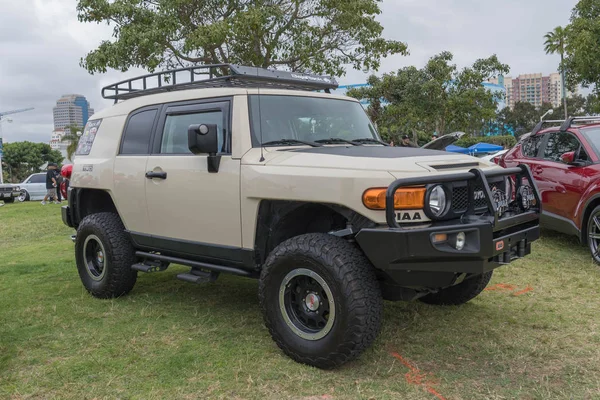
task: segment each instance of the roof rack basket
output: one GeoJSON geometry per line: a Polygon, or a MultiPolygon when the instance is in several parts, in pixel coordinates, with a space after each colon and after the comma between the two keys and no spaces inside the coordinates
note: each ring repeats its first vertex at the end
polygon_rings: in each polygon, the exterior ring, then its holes
{"type": "Polygon", "coordinates": [[[553,123],[556,124],[560,123],[560,130],[564,132],[571,128],[576,122],[579,125],[583,125],[586,123],[590,124],[593,123],[600,123],[600,116],[584,116],[582,117],[570,117],[565,120],[552,120],[542,121],[538,123],[532,131],[531,136],[535,135],[543,129],[544,125],[553,123]]]}
{"type": "Polygon", "coordinates": [[[333,77],[284,71],[269,70],[255,67],[242,66],[231,64],[213,64],[207,65],[193,66],[150,74],[126,80],[102,88],[102,97],[106,99],[112,99],[116,101],[153,94],[178,90],[202,88],[231,87],[262,87],[313,91],[320,90],[330,93],[330,89],[336,89],[339,85],[333,77]]]}

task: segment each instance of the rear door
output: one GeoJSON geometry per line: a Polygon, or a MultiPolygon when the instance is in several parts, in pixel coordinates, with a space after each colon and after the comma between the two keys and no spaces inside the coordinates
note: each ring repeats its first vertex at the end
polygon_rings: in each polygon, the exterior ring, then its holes
{"type": "Polygon", "coordinates": [[[231,97],[198,102],[173,104],[165,106],[160,119],[152,148],[152,153],[148,158],[146,172],[164,173],[163,177],[146,178],[146,194],[152,239],[155,247],[175,251],[180,254],[200,255],[218,259],[228,259],[228,248],[241,248],[240,185],[240,160],[231,158],[231,97]],[[218,173],[209,173],[207,161],[208,154],[193,155],[188,147],[188,129],[191,124],[216,124],[221,134],[219,144],[221,160],[218,173]]]}
{"type": "Polygon", "coordinates": [[[150,232],[147,203],[145,193],[146,177],[145,179],[146,165],[149,155],[153,130],[159,119],[161,106],[152,106],[139,109],[131,113],[126,120],[118,154],[115,159],[113,174],[115,203],[127,229],[132,232],[145,233],[150,232]]]}

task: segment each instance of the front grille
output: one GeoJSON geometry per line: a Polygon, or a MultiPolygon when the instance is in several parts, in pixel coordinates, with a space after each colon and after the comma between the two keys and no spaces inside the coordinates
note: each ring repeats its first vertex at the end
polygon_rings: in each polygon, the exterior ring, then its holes
{"type": "Polygon", "coordinates": [[[9,193],[10,193],[14,190],[13,189],[12,187],[3,187],[5,188],[0,188],[0,192],[9,193]]]}
{"type": "MultiPolygon", "coordinates": [[[[469,202],[468,195],[468,188],[465,184],[465,186],[458,186],[453,188],[452,193],[452,198],[451,203],[452,207],[452,211],[456,213],[461,213],[466,211],[468,207],[469,202]]],[[[487,204],[485,198],[479,198],[475,200],[475,210],[479,211],[487,208],[487,204]]],[[[483,188],[479,185],[475,185],[475,194],[483,190],[483,188]]]]}

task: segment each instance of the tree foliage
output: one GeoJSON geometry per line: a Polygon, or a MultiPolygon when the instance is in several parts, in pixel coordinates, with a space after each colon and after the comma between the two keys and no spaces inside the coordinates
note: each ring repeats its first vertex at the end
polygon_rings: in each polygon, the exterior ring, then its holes
{"type": "Polygon", "coordinates": [[[482,86],[482,82],[498,75],[509,73],[509,67],[499,61],[495,55],[488,58],[478,60],[470,67],[460,69],[452,63],[453,55],[449,52],[442,52],[429,60],[425,67],[418,69],[414,66],[403,68],[394,73],[386,74],[381,77],[372,76],[368,79],[369,87],[351,90],[347,94],[356,98],[369,100],[370,104],[368,111],[369,115],[377,124],[385,139],[397,141],[402,134],[412,134],[416,141],[419,134],[431,137],[434,132],[441,135],[455,131],[462,131],[479,134],[488,121],[492,121],[496,119],[497,96],[482,86]],[[382,101],[389,103],[383,107],[382,101]]]}
{"type": "Polygon", "coordinates": [[[585,87],[595,86],[595,91],[600,92],[600,0],[580,0],[573,10],[570,23],[566,28],[566,35],[565,58],[563,67],[567,75],[567,81],[570,87],[581,85],[585,87]]]}
{"type": "Polygon", "coordinates": [[[77,8],[79,20],[85,22],[108,23],[113,26],[113,41],[105,40],[82,60],[82,64],[90,73],[104,72],[109,68],[124,71],[131,67],[141,67],[152,71],[160,67],[173,67],[201,63],[206,64],[231,63],[264,67],[284,67],[296,71],[309,71],[339,76],[345,73],[344,65],[349,64],[358,69],[378,69],[381,58],[391,54],[407,54],[407,47],[403,42],[382,39],[383,26],[374,19],[380,13],[379,0],[146,0],[78,0],[77,8]]]}
{"type": "Polygon", "coordinates": [[[2,161],[7,166],[3,166],[5,175],[12,182],[20,182],[33,173],[41,172],[41,167],[48,162],[54,162],[58,164],[62,163],[63,157],[59,150],[52,150],[49,144],[43,143],[34,143],[25,141],[21,142],[8,143],[4,145],[4,153],[2,161]]]}

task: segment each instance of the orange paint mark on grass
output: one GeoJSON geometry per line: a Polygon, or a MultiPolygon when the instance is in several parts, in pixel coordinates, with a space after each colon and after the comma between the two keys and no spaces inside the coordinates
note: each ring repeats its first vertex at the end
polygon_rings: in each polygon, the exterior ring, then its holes
{"type": "Polygon", "coordinates": [[[440,400],[446,400],[446,398],[444,397],[432,387],[433,381],[430,375],[421,372],[418,368],[413,365],[399,354],[395,352],[391,352],[391,355],[400,361],[403,365],[407,367],[410,371],[405,374],[405,378],[408,383],[423,386],[426,391],[431,394],[435,396],[440,400]]]}
{"type": "Polygon", "coordinates": [[[484,290],[489,291],[514,291],[516,288],[516,286],[508,284],[496,284],[485,288],[484,290]]]}
{"type": "Polygon", "coordinates": [[[509,284],[496,284],[488,287],[483,290],[490,291],[509,292],[513,292],[512,295],[517,296],[519,296],[532,291],[535,289],[529,285],[527,285],[524,289],[520,290],[518,290],[517,286],[509,284]]]}
{"type": "Polygon", "coordinates": [[[523,294],[527,293],[534,290],[533,287],[532,287],[528,285],[526,288],[517,292],[513,293],[514,296],[519,296],[523,294]]]}

